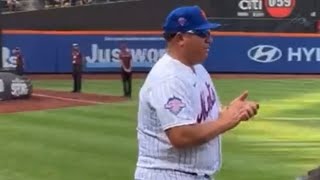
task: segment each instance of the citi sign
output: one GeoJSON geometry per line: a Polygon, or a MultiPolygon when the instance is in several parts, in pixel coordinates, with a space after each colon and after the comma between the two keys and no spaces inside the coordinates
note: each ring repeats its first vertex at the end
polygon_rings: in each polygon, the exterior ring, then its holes
{"type": "Polygon", "coordinates": [[[285,59],[290,62],[310,62],[315,61],[320,62],[320,47],[314,47],[310,48],[304,47],[289,47],[286,49],[281,49],[275,46],[269,45],[258,45],[249,49],[247,53],[248,57],[252,60],[256,62],[263,63],[271,63],[277,61],[281,59],[285,59]]]}

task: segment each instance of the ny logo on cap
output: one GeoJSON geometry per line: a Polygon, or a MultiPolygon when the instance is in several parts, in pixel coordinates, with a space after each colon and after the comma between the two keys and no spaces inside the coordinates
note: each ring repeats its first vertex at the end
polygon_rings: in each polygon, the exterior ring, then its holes
{"type": "Polygon", "coordinates": [[[182,26],[184,26],[185,25],[187,20],[183,17],[179,17],[181,18],[178,18],[178,23],[182,26]]]}

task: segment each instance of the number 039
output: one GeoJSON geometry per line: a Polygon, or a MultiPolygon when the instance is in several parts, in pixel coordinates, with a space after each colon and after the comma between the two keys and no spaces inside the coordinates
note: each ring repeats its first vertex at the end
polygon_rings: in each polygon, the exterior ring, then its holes
{"type": "Polygon", "coordinates": [[[267,0],[268,2],[269,7],[291,7],[292,3],[291,0],[267,0]]]}

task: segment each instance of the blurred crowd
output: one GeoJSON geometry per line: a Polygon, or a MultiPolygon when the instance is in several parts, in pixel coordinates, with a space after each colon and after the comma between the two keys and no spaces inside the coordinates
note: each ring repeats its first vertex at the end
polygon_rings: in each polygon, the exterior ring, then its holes
{"type": "Polygon", "coordinates": [[[66,7],[83,5],[96,4],[113,2],[124,1],[130,1],[128,0],[0,0],[1,4],[1,12],[15,12],[19,11],[36,10],[49,8],[66,7]]]}

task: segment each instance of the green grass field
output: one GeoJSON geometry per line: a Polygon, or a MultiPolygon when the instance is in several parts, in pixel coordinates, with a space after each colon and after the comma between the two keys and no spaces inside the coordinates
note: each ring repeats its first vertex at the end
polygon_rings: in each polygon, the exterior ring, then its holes
{"type": "MultiPolygon", "coordinates": [[[[132,101],[121,103],[32,112],[0,115],[0,180],[132,180],[135,166],[137,150],[135,130],[136,126],[137,94],[143,80],[134,80],[134,96],[132,101]]],[[[240,79],[238,80],[217,80],[215,83],[222,101],[227,102],[238,95],[244,90],[249,90],[249,98],[259,101],[261,106],[259,115],[252,121],[241,125],[223,136],[223,167],[216,177],[217,180],[294,180],[296,176],[303,175],[309,170],[320,165],[320,97],[320,80],[315,79],[302,80],[268,80],[240,79]]],[[[121,95],[121,85],[119,80],[84,80],[83,92],[121,95]]],[[[65,80],[53,81],[41,80],[33,82],[35,88],[44,88],[69,91],[71,87],[71,81],[65,80]]]]}

